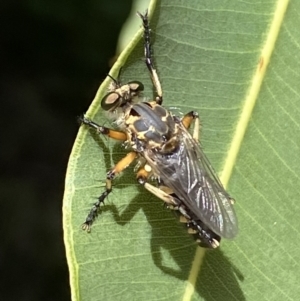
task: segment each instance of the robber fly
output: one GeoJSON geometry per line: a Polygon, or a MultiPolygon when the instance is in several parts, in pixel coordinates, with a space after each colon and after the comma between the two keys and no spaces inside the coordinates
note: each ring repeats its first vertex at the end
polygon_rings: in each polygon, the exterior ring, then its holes
{"type": "Polygon", "coordinates": [[[106,186],[105,190],[100,196],[90,211],[82,227],[85,230],[89,231],[98,213],[100,205],[111,192],[113,179],[133,162],[138,161],[137,181],[149,191],[165,202],[168,208],[175,209],[181,219],[187,226],[188,230],[203,247],[214,248],[218,247],[222,237],[233,238],[237,233],[237,221],[233,206],[233,200],[223,187],[219,179],[199,145],[198,139],[199,127],[199,118],[197,112],[191,111],[181,118],[175,116],[162,106],[163,94],[159,78],[153,62],[148,17],[147,11],[144,15],[137,13],[142,20],[144,32],[144,50],[145,62],[148,69],[157,95],[153,101],[141,102],[140,94],[144,88],[143,84],[138,81],[132,81],[122,85],[119,80],[112,79],[112,85],[108,94],[101,100],[101,108],[115,115],[116,122],[120,130],[115,130],[99,125],[85,117],[81,117],[81,123],[95,129],[98,133],[123,142],[132,150],[107,173],[106,186]],[[192,136],[188,130],[193,122],[194,128],[192,136]],[[154,177],[156,185],[149,183],[154,177]]]}

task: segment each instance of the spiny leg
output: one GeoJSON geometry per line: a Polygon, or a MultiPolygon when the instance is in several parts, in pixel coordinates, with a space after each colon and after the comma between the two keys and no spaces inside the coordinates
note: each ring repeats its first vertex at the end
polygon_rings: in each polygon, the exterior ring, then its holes
{"type": "Polygon", "coordinates": [[[184,116],[181,121],[185,128],[188,130],[193,121],[194,122],[195,122],[194,126],[193,135],[193,139],[197,142],[199,142],[199,128],[200,130],[199,116],[197,112],[193,111],[191,111],[184,116]]]}
{"type": "Polygon", "coordinates": [[[133,152],[130,152],[115,165],[107,174],[105,191],[100,195],[96,203],[94,203],[94,204],[86,218],[86,219],[82,226],[82,229],[88,231],[86,232],[90,232],[91,226],[97,216],[101,203],[104,203],[105,198],[111,193],[112,189],[112,181],[116,176],[130,165],[134,160],[137,156],[137,153],[133,152]]]}
{"type": "Polygon", "coordinates": [[[153,62],[152,51],[151,41],[150,36],[151,30],[149,26],[148,11],[147,10],[145,14],[144,15],[138,12],[137,11],[138,16],[142,19],[144,30],[144,50],[145,62],[150,73],[151,79],[154,86],[157,94],[156,97],[156,103],[161,104],[162,104],[163,100],[161,84],[156,70],[153,62]]]}
{"type": "Polygon", "coordinates": [[[102,134],[110,138],[121,141],[125,141],[127,140],[127,136],[126,133],[119,131],[114,130],[103,126],[101,126],[89,119],[84,116],[82,116],[79,118],[79,122],[92,128],[96,130],[98,132],[96,133],[102,134]]]}

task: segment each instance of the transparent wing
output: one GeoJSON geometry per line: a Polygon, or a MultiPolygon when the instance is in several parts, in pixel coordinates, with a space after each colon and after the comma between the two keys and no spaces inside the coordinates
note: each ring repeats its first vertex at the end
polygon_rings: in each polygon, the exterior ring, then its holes
{"type": "Polygon", "coordinates": [[[237,219],[232,204],[233,200],[223,187],[219,179],[202,150],[181,123],[180,126],[180,131],[177,137],[178,147],[175,151],[168,155],[149,150],[145,155],[148,162],[152,167],[157,175],[160,176],[166,186],[170,187],[174,192],[190,210],[197,217],[213,231],[220,236],[227,238],[233,238],[237,233],[237,219]]]}

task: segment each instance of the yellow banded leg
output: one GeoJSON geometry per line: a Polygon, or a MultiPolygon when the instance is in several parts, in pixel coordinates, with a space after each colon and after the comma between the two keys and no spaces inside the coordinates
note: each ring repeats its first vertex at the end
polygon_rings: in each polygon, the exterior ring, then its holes
{"type": "Polygon", "coordinates": [[[100,134],[102,134],[110,138],[121,141],[125,141],[127,140],[127,136],[126,133],[119,131],[114,130],[103,126],[101,126],[89,119],[84,116],[83,116],[79,118],[79,121],[83,124],[88,126],[94,129],[100,134]]]}
{"type": "MultiPolygon", "coordinates": [[[[161,180],[159,181],[158,182],[158,189],[171,196],[173,194],[174,194],[173,190],[170,188],[162,184],[161,180]]],[[[176,201],[175,201],[176,205],[165,202],[166,208],[170,209],[171,210],[178,210],[179,208],[179,203],[176,201]]],[[[174,200],[175,200],[174,197],[172,196],[174,200]]]]}
{"type": "Polygon", "coordinates": [[[174,208],[178,206],[178,203],[173,196],[165,192],[159,188],[154,186],[149,183],[145,182],[144,185],[145,188],[150,192],[165,202],[166,204],[171,206],[171,208],[174,208]]]}
{"type": "Polygon", "coordinates": [[[181,121],[185,128],[188,129],[189,129],[192,122],[195,122],[194,126],[193,135],[194,140],[197,142],[199,141],[199,132],[200,128],[199,117],[198,113],[194,111],[191,111],[184,116],[181,121]]]}
{"type": "Polygon", "coordinates": [[[138,12],[138,16],[142,19],[144,30],[144,50],[145,62],[150,73],[151,79],[156,91],[156,103],[161,104],[162,104],[163,100],[161,84],[156,70],[154,66],[152,55],[152,51],[150,35],[150,30],[151,32],[149,25],[148,13],[147,11],[144,15],[138,12]]]}
{"type": "Polygon", "coordinates": [[[82,229],[88,231],[86,232],[90,232],[91,228],[91,226],[93,223],[98,214],[98,211],[102,202],[103,204],[106,197],[107,197],[112,190],[112,181],[116,176],[130,165],[134,160],[137,156],[137,153],[133,152],[130,152],[115,165],[107,174],[105,191],[100,195],[96,203],[94,203],[94,204],[86,218],[85,222],[82,225],[82,229]]]}
{"type": "Polygon", "coordinates": [[[152,171],[150,166],[146,163],[137,173],[137,178],[138,182],[142,185],[150,192],[155,195],[162,200],[167,204],[173,206],[171,207],[175,207],[177,204],[173,197],[164,191],[152,185],[147,182],[148,178],[152,171]]]}
{"type": "Polygon", "coordinates": [[[177,196],[174,193],[174,191],[170,188],[166,186],[165,186],[161,183],[160,183],[158,188],[164,192],[165,193],[171,196],[176,204],[177,205],[168,204],[168,209],[175,210],[179,212],[180,214],[180,222],[184,223],[188,223],[191,221],[190,218],[190,217],[185,209],[185,207],[180,200],[177,200],[177,196]]]}
{"type": "Polygon", "coordinates": [[[197,142],[199,142],[199,134],[200,128],[199,117],[197,113],[197,118],[196,116],[195,121],[193,133],[193,139],[197,142]]]}

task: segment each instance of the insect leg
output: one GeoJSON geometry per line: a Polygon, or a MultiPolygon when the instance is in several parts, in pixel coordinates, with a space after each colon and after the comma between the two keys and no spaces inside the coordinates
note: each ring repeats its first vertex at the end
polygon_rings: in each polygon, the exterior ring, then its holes
{"type": "Polygon", "coordinates": [[[136,176],[138,181],[140,184],[144,184],[147,180],[150,174],[151,170],[147,170],[147,166],[144,165],[143,167],[139,169],[136,176]]]}
{"type": "Polygon", "coordinates": [[[145,62],[150,73],[151,79],[154,86],[157,94],[156,97],[156,103],[161,104],[162,104],[163,100],[161,84],[156,70],[153,62],[152,51],[150,35],[151,30],[149,26],[148,11],[144,14],[144,15],[138,12],[137,11],[138,16],[142,19],[144,30],[144,50],[145,62]]]}
{"type": "Polygon", "coordinates": [[[162,185],[156,187],[146,182],[147,177],[143,177],[141,172],[141,177],[138,177],[139,183],[143,185],[148,191],[155,195],[166,203],[169,209],[173,209],[179,213],[180,222],[185,223],[188,229],[187,228],[188,233],[194,235],[195,240],[199,243],[200,246],[208,248],[218,248],[219,244],[221,238],[213,232],[204,224],[199,220],[193,218],[190,211],[186,208],[169,187],[162,185]]]}
{"type": "Polygon", "coordinates": [[[172,196],[159,188],[154,186],[147,182],[145,184],[144,182],[144,187],[150,192],[155,195],[162,200],[168,205],[171,205],[173,208],[178,206],[178,204],[173,196],[172,196]]]}
{"type": "Polygon", "coordinates": [[[185,128],[188,129],[194,120],[195,123],[193,133],[193,137],[196,142],[200,141],[199,140],[199,128],[200,130],[199,116],[197,112],[193,111],[191,111],[184,116],[181,121],[185,128]]]}
{"type": "Polygon", "coordinates": [[[150,192],[155,195],[166,203],[174,207],[175,206],[177,206],[177,204],[171,195],[170,195],[159,188],[154,186],[147,182],[149,176],[151,172],[151,168],[146,164],[146,165],[139,170],[137,174],[137,178],[138,182],[142,185],[150,192]],[[148,166],[149,167],[149,171],[148,168],[148,166]]]}
{"type": "Polygon", "coordinates": [[[105,191],[100,195],[96,203],[94,203],[94,204],[86,218],[86,219],[82,226],[82,229],[88,231],[86,232],[90,232],[91,226],[97,216],[101,203],[104,203],[105,198],[109,195],[112,190],[112,181],[116,176],[130,165],[134,160],[137,156],[137,152],[130,152],[115,165],[107,174],[105,191]]]}
{"type": "Polygon", "coordinates": [[[127,140],[127,136],[126,133],[119,131],[114,130],[103,126],[101,126],[89,119],[84,116],[82,116],[79,118],[79,122],[90,127],[94,129],[100,134],[102,134],[108,137],[116,140],[125,141],[127,140]]]}

